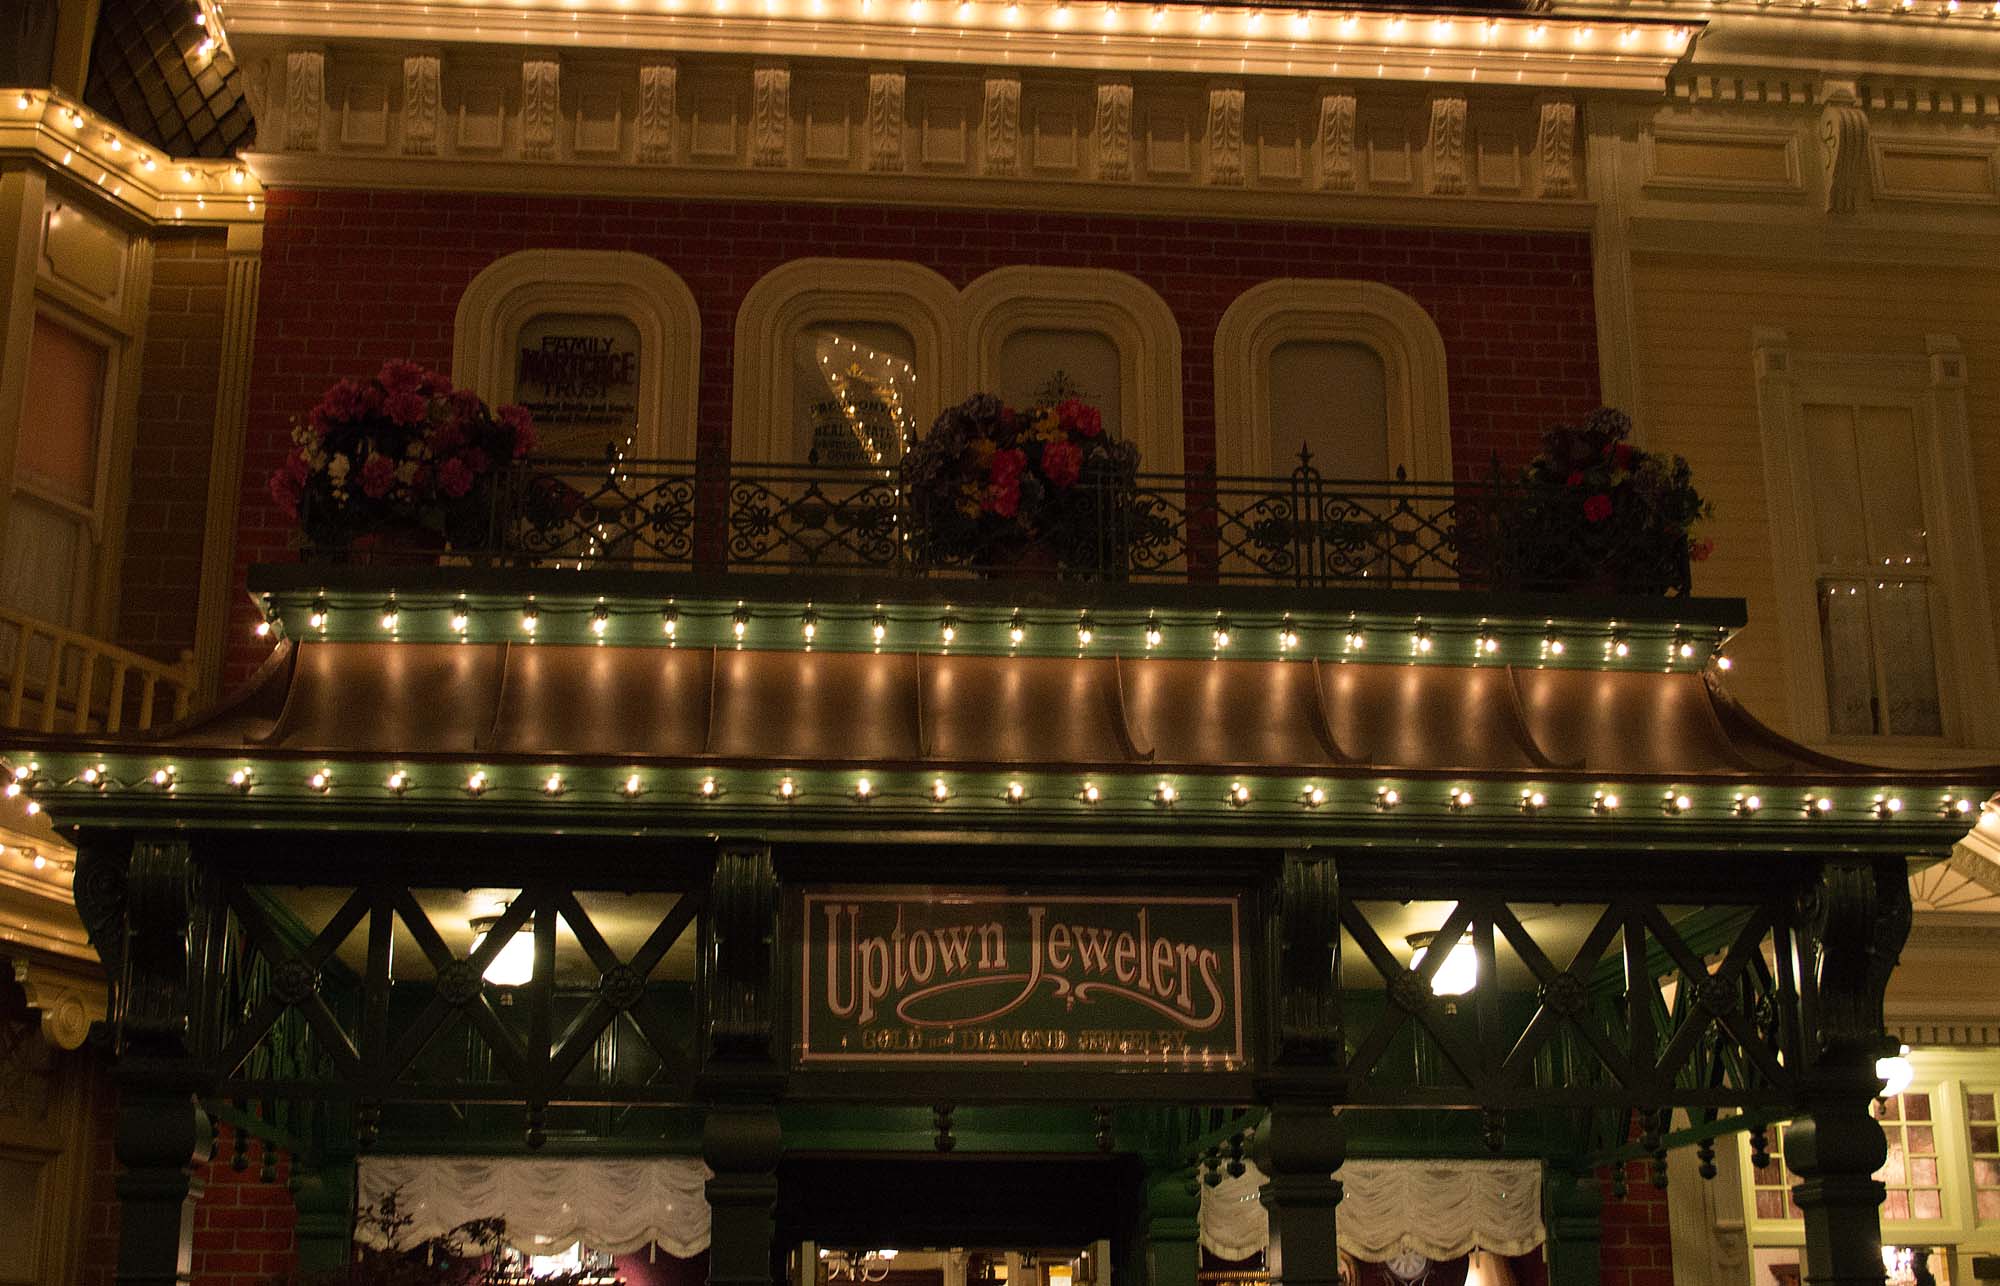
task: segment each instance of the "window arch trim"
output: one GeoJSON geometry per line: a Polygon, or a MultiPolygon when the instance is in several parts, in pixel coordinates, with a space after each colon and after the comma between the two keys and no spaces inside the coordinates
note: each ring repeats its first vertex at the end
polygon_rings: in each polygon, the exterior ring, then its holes
{"type": "Polygon", "coordinates": [[[614,314],[633,323],[648,359],[641,363],[634,448],[641,457],[691,458],[695,455],[700,373],[700,316],[693,296],[682,278],[659,260],[635,252],[545,249],[516,252],[492,262],[475,277],[461,296],[454,323],[452,379],[492,403],[509,399],[512,349],[523,324],[544,313],[614,314]]]}
{"type": "Polygon", "coordinates": [[[1269,372],[1272,355],[1283,344],[1303,341],[1360,343],[1378,354],[1384,365],[1389,464],[1392,471],[1401,466],[1414,478],[1443,480],[1453,477],[1444,341],[1433,320],[1411,296],[1379,283],[1352,280],[1288,278],[1265,282],[1242,293],[1222,316],[1215,338],[1215,382],[1218,472],[1225,475],[1260,477],[1288,471],[1273,455],[1271,442],[1272,406],[1269,372]]]}
{"type": "Polygon", "coordinates": [[[1120,434],[1139,448],[1141,469],[1149,473],[1180,475],[1185,471],[1181,374],[1182,346],[1179,325],[1170,307],[1154,290],[1136,278],[1113,270],[1017,265],[995,269],[972,282],[962,294],[963,333],[970,337],[969,372],[972,388],[991,390],[999,383],[1001,353],[1009,337],[1033,328],[1094,330],[1110,339],[1121,354],[1120,434]]]}
{"type": "Polygon", "coordinates": [[[734,341],[731,455],[736,461],[795,463],[793,448],[794,367],[790,357],[793,338],[813,324],[842,320],[884,323],[902,328],[913,339],[916,386],[909,403],[918,433],[928,429],[963,364],[957,319],[959,296],[948,280],[923,265],[907,261],[815,257],[790,261],[768,272],[751,287],[739,308],[734,341]]]}

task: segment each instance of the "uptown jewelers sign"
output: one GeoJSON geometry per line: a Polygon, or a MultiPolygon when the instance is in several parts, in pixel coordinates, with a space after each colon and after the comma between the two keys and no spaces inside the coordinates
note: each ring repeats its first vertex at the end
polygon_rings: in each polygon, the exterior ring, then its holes
{"type": "Polygon", "coordinates": [[[803,892],[798,901],[801,983],[797,1056],[800,1066],[890,1067],[917,1064],[1095,1064],[1168,1071],[1236,1071],[1246,1064],[1240,902],[1234,897],[1027,895],[957,891],[943,895],[872,890],[803,892]]]}

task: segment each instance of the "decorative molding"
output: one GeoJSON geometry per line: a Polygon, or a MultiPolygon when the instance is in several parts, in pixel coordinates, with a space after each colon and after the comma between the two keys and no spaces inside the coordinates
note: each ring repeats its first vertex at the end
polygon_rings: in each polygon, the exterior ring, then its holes
{"type": "Polygon", "coordinates": [[[480,272],[461,295],[455,319],[452,370],[454,381],[491,402],[510,401],[515,343],[522,324],[543,313],[615,314],[630,320],[640,334],[641,354],[634,450],[641,456],[687,459],[695,457],[700,361],[700,317],[692,294],[681,277],[656,259],[629,251],[532,250],[506,255],[480,272]]]}
{"type": "Polygon", "coordinates": [[[1577,121],[1577,106],[1574,100],[1566,98],[1547,98],[1538,103],[1538,122],[1536,134],[1536,169],[1539,177],[1538,192],[1544,198],[1566,198],[1576,195],[1575,152],[1577,121]]]}
{"type": "Polygon", "coordinates": [[[560,63],[553,60],[529,59],[522,63],[521,148],[522,160],[554,160],[557,155],[557,124],[559,117],[560,85],[560,63]]]}
{"type": "Polygon", "coordinates": [[[227,271],[221,332],[222,349],[217,377],[199,590],[195,654],[196,705],[205,705],[219,696],[228,633],[236,620],[230,610],[233,595],[236,535],[247,424],[247,400],[261,272],[262,225],[232,225],[227,236],[227,271]]]}
{"type": "Polygon", "coordinates": [[[652,165],[669,164],[676,160],[678,64],[672,60],[642,65],[639,69],[639,104],[637,120],[637,160],[642,164],[652,165]]]}
{"type": "Polygon", "coordinates": [[[1427,150],[1429,161],[1429,189],[1433,194],[1456,195],[1466,191],[1466,150],[1467,102],[1463,96],[1434,96],[1430,102],[1430,116],[1427,150]]]}
{"type": "Polygon", "coordinates": [[[1273,352],[1282,344],[1305,341],[1361,343],[1375,352],[1384,364],[1389,465],[1420,478],[1453,477],[1445,346],[1436,324],[1414,299],[1388,286],[1366,281],[1290,278],[1265,282],[1242,293],[1225,311],[1215,331],[1214,367],[1217,470],[1227,476],[1267,476],[1284,468],[1271,457],[1272,392],[1268,376],[1273,352]]]}
{"type": "Polygon", "coordinates": [[[1642,131],[1640,139],[1644,186],[1648,188],[1781,195],[1799,194],[1805,190],[1799,157],[1799,137],[1795,130],[1722,126],[1655,125],[1642,131]]]}
{"type": "Polygon", "coordinates": [[[286,54],[286,129],[283,146],[293,151],[317,151],[321,145],[325,97],[325,58],[322,51],[295,49],[286,54]]]}
{"type": "Polygon", "coordinates": [[[1020,119],[1021,81],[1017,74],[987,75],[984,81],[982,128],[984,173],[998,176],[1013,176],[1019,172],[1021,129],[1020,119]]]}
{"type": "Polygon", "coordinates": [[[437,55],[416,55],[403,59],[402,152],[411,155],[431,155],[436,154],[441,114],[441,61],[437,55]]]}
{"type": "Polygon", "coordinates": [[[807,257],[787,262],[764,276],[746,293],[737,316],[734,352],[765,355],[765,360],[734,363],[731,457],[738,460],[798,463],[792,442],[794,397],[792,348],[802,330],[827,321],[885,322],[901,329],[912,338],[914,384],[908,401],[912,422],[926,429],[947,398],[957,398],[965,383],[959,293],[939,273],[907,261],[807,257]]]}
{"type": "Polygon", "coordinates": [[[1016,265],[997,269],[970,283],[962,293],[960,327],[968,342],[967,381],[970,388],[993,389],[1000,384],[1002,350],[1010,337],[1023,331],[1042,329],[1091,331],[1107,337],[1118,351],[1120,363],[1120,419],[1123,435],[1137,446],[1146,471],[1178,475],[1184,468],[1181,336],[1173,311],[1151,287],[1127,274],[1100,269],[1016,265]]]}
{"type": "Polygon", "coordinates": [[[1819,129],[1825,185],[1824,208],[1831,214],[1852,215],[1856,210],[1867,180],[1868,122],[1866,113],[1859,105],[1852,83],[1829,84],[1825,92],[1819,129]]]}
{"type": "Polygon", "coordinates": [[[880,172],[900,172],[905,168],[906,72],[901,67],[872,70],[869,75],[868,120],[868,169],[880,172]]]}
{"type": "Polygon", "coordinates": [[[1210,86],[1207,125],[1208,181],[1215,185],[1238,186],[1244,183],[1244,89],[1239,83],[1226,83],[1210,86]]]}
{"type": "Polygon", "coordinates": [[[1351,191],[1356,187],[1356,96],[1349,92],[1327,91],[1320,96],[1318,136],[1320,171],[1319,185],[1326,190],[1351,191]]]}
{"type": "Polygon", "coordinates": [[[1133,111],[1133,87],[1128,77],[1099,79],[1096,89],[1095,148],[1096,154],[1096,178],[1106,181],[1125,181],[1132,177],[1133,111]]]}
{"type": "Polygon", "coordinates": [[[758,167],[782,167],[789,162],[791,72],[784,64],[760,64],[754,68],[751,122],[751,165],[758,167]]]}
{"type": "Polygon", "coordinates": [[[107,991],[102,977],[87,977],[66,970],[54,969],[26,958],[16,958],[13,963],[14,981],[22,987],[28,1008],[41,1011],[43,1035],[57,1048],[73,1051],[80,1048],[88,1036],[91,1025],[106,1018],[107,991]]]}

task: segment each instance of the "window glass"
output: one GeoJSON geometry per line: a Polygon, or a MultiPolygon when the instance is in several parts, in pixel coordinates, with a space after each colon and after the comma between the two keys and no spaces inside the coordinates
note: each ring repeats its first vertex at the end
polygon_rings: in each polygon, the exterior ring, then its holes
{"type": "Polygon", "coordinates": [[[1969,1088],[1964,1092],[1976,1216],[1980,1223],[2000,1223],[2000,1114],[1996,1114],[1996,1100],[2000,1098],[1993,1088],[1969,1088]]]}
{"type": "Polygon", "coordinates": [[[1386,371],[1381,357],[1372,348],[1357,342],[1297,341],[1280,344],[1272,352],[1268,371],[1272,472],[1285,475],[1298,466],[1301,447],[1310,451],[1313,465],[1325,479],[1385,479],[1389,476],[1386,371]]]}
{"type": "Polygon", "coordinates": [[[844,321],[805,328],[796,337],[793,355],[793,423],[798,427],[797,458],[829,466],[894,466],[908,444],[930,426],[912,422],[904,400],[913,378],[914,342],[904,329],[887,323],[844,321]]]}
{"type": "Polygon", "coordinates": [[[1932,582],[1915,414],[1906,406],[1807,404],[1801,410],[1810,452],[1819,612],[1831,734],[1940,737],[1944,731],[1934,638],[1943,605],[1932,582]]]}
{"type": "Polygon", "coordinates": [[[1937,1130],[1930,1091],[1913,1089],[1893,1098],[1876,1100],[1872,1107],[1888,1142],[1888,1157],[1883,1167],[1872,1176],[1887,1187],[1881,1217],[1886,1221],[1937,1221],[1943,1218],[1937,1130]]]}
{"type": "Polygon", "coordinates": [[[24,417],[16,466],[55,497],[86,509],[95,503],[97,464],[108,356],[105,347],[39,313],[34,320],[29,359],[30,412],[24,417]]]}
{"type": "MultiPolygon", "coordinates": [[[[1116,344],[1107,336],[1095,331],[1063,329],[1026,329],[1008,336],[1000,351],[1000,397],[1018,408],[1037,403],[1058,377],[1073,391],[1100,410],[1106,432],[1121,433],[1120,392],[1122,365],[1116,344]]],[[[1142,458],[1140,469],[1150,467],[1142,458]]]]}

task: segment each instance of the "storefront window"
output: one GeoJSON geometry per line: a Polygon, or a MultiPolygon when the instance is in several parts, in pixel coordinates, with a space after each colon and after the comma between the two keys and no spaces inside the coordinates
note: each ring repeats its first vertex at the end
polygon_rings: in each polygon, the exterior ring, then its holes
{"type": "Polygon", "coordinates": [[[1965,1096],[1969,1149],[1971,1155],[1976,1214],[1979,1223],[2000,1223],[2000,1116],[1996,1116],[1996,1102],[2000,1100],[2000,1093],[1989,1087],[1967,1088],[1965,1096]]]}
{"type": "Polygon", "coordinates": [[[1932,1094],[1914,1090],[1875,1103],[1875,1115],[1881,1123],[1888,1145],[1888,1161],[1875,1176],[1887,1189],[1882,1215],[1885,1221],[1935,1221],[1943,1219],[1937,1128],[1932,1115],[1932,1094]]]}

